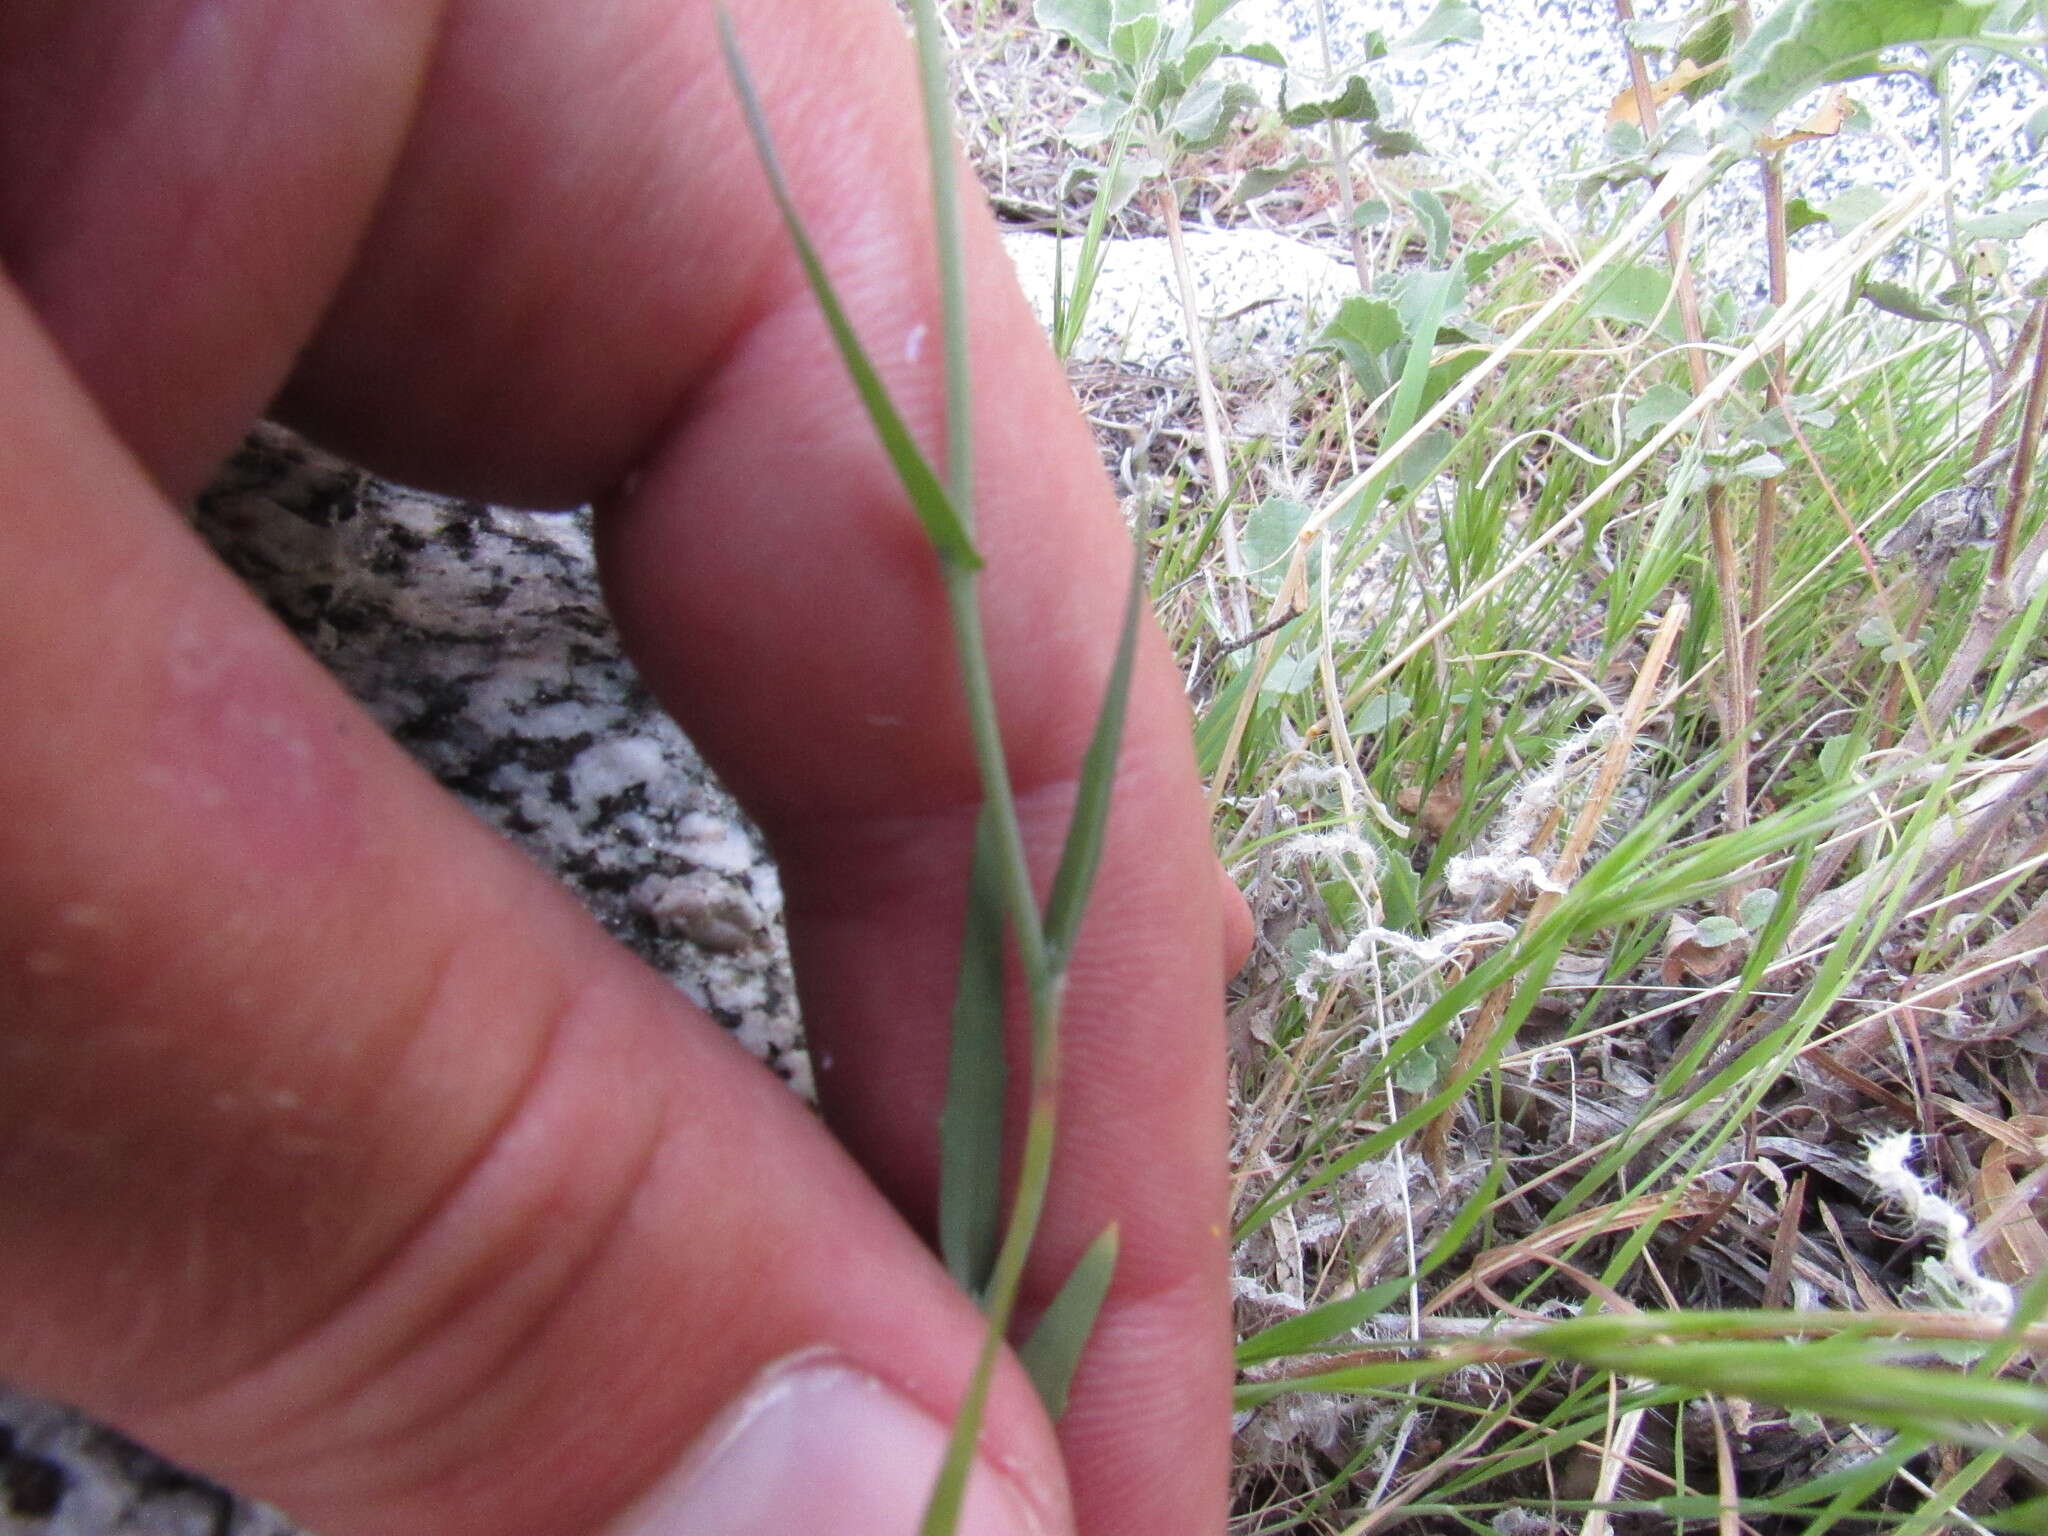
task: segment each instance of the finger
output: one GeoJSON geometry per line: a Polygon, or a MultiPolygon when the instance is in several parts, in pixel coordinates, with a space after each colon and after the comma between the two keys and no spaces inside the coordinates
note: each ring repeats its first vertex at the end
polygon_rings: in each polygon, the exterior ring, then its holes
{"type": "MultiPolygon", "coordinates": [[[[0,289],[0,718],[17,723],[0,759],[0,1237],[0,1358],[10,1379],[71,1400],[339,1536],[643,1536],[698,1530],[909,1529],[978,1343],[979,1318],[858,1171],[780,1086],[655,976],[622,954],[546,880],[427,783],[184,531],[112,437],[8,284],[0,289]],[[805,1478],[754,1476],[778,1455],[805,1467],[805,1478]]],[[[986,1531],[1014,1504],[1062,1529],[1058,1454],[1028,1386],[1012,1368],[1000,1379],[975,1500],[986,1531]]]]}
{"type": "Polygon", "coordinates": [[[193,493],[275,393],[339,279],[398,152],[429,59],[440,6],[413,0],[307,5],[288,0],[244,0],[234,5],[148,0],[108,7],[67,0],[10,0],[0,14],[0,261],[30,300],[120,437],[175,499],[193,493]]]}

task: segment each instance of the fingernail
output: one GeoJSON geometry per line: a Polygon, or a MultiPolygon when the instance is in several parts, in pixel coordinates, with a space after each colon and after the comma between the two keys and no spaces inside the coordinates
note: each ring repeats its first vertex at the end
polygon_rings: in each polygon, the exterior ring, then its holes
{"type": "MultiPolygon", "coordinates": [[[[714,1421],[697,1448],[669,1481],[653,1490],[613,1531],[613,1536],[789,1536],[827,1531],[837,1536],[916,1536],[945,1449],[949,1427],[880,1381],[840,1361],[811,1354],[769,1369],[748,1394],[714,1421]]],[[[1053,1536],[1065,1528],[1040,1515],[1015,1482],[984,1460],[971,1472],[958,1536],[1053,1536]]]]}

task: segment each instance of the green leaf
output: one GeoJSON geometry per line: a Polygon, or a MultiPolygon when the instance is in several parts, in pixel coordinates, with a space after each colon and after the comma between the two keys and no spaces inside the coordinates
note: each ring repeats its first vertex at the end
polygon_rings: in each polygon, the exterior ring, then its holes
{"type": "Polygon", "coordinates": [[[1685,16],[1676,15],[1659,20],[1632,20],[1623,29],[1627,41],[1639,51],[1652,53],[1668,51],[1677,47],[1686,25],[1685,16]]]}
{"type": "Polygon", "coordinates": [[[1651,385],[1625,415],[1625,431],[1632,441],[1650,436],[1674,419],[1690,405],[1693,397],[1689,391],[1677,385],[1668,382],[1651,385]]]}
{"type": "Polygon", "coordinates": [[[1120,749],[1140,615],[1144,605],[1145,584],[1143,562],[1135,552],[1118,642],[1094,731],[1081,765],[1075,800],[1061,856],[1047,900],[1044,921],[1044,942],[1055,975],[1065,970],[1099,864],[1120,749]]]}
{"type": "MultiPolygon", "coordinates": [[[[1659,1343],[1601,1339],[1592,1331],[1561,1323],[1524,1336],[1518,1343],[1549,1356],[1701,1392],[1725,1393],[1856,1422],[1881,1424],[1908,1431],[1938,1430],[1970,1444],[1991,1439],[1977,1424],[1997,1424],[2036,1429],[2048,1425],[2048,1391],[2028,1384],[1883,1363],[1880,1347],[1839,1342],[1726,1342],[1717,1340],[1659,1343]]],[[[1645,1325],[1658,1320],[1650,1313],[1628,1319],[1645,1325]]]]}
{"type": "Polygon", "coordinates": [[[1113,1223],[1086,1249],[1018,1352],[1049,1414],[1055,1421],[1064,1414],[1071,1380],[1111,1284],[1118,1253],[1118,1227],[1113,1223]]]}
{"type": "Polygon", "coordinates": [[[1788,234],[1796,234],[1803,229],[1828,222],[1826,214],[1804,196],[1795,196],[1787,201],[1785,212],[1786,229],[1788,234]]]}
{"type": "Polygon", "coordinates": [[[853,329],[796,208],[777,159],[759,100],[740,52],[729,15],[721,7],[718,23],[722,48],[756,152],[816,300],[872,424],[931,543],[942,559],[962,570],[978,570],[983,563],[947,493],[900,416],[853,329]]]}
{"type": "Polygon", "coordinates": [[[1768,13],[1734,55],[1724,98],[1733,117],[1746,128],[1761,129],[1770,119],[1819,85],[1875,73],[1885,49],[1904,43],[1932,44],[1966,41],[1980,34],[1993,8],[1990,0],[1791,0],[1768,13]]]}
{"type": "Polygon", "coordinates": [[[1112,27],[1110,35],[1110,57],[1134,72],[1142,72],[1151,58],[1161,36],[1161,24],[1156,14],[1141,13],[1112,27]]]}
{"type": "Polygon", "coordinates": [[[1246,171],[1230,194],[1228,201],[1239,206],[1243,206],[1275,190],[1308,166],[1310,162],[1305,156],[1297,155],[1284,163],[1254,167],[1246,171]]]}
{"type": "Polygon", "coordinates": [[[1361,136],[1375,158],[1390,159],[1424,154],[1427,147],[1422,138],[1410,131],[1388,129],[1377,123],[1364,125],[1361,136]]]}
{"type": "Polygon", "coordinates": [[[1241,542],[1242,553],[1252,581],[1268,593],[1276,592],[1286,575],[1297,537],[1313,510],[1307,504],[1284,497],[1268,496],[1255,507],[1246,519],[1241,542]]]}
{"type": "Polygon", "coordinates": [[[1785,467],[1782,459],[1767,449],[1740,459],[1727,472],[1734,477],[1756,479],[1768,479],[1783,475],[1785,467]]]}
{"type": "Polygon", "coordinates": [[[1201,777],[1208,779],[1218,771],[1235,720],[1256,668],[1249,664],[1239,668],[1215,695],[1198,719],[1195,735],[1196,758],[1201,777]]]}
{"type": "Polygon", "coordinates": [[[1257,93],[1244,83],[1213,78],[1201,81],[1180,100],[1165,126],[1187,149],[1201,149],[1211,145],[1226,133],[1243,111],[1258,104],[1257,93]]]}
{"type": "Polygon", "coordinates": [[[1951,321],[1954,317],[1946,309],[1921,297],[1902,285],[1886,281],[1867,279],[1862,283],[1860,296],[1880,309],[1905,319],[1930,323],[1951,321]]]}
{"type": "Polygon", "coordinates": [[[1452,299],[1453,290],[1463,288],[1458,274],[1447,269],[1417,276],[1413,290],[1418,303],[1400,383],[1389,410],[1386,430],[1387,440],[1396,440],[1408,431],[1421,412],[1439,327],[1452,299]]]}
{"type": "Polygon", "coordinates": [[[1354,228],[1365,229],[1372,228],[1385,223],[1391,218],[1391,208],[1384,199],[1372,198],[1359,203],[1353,213],[1352,221],[1354,228]]]}
{"type": "Polygon", "coordinates": [[[1359,123],[1376,122],[1383,114],[1383,107],[1371,81],[1364,75],[1350,75],[1335,92],[1325,92],[1300,101],[1290,101],[1289,82],[1283,80],[1280,103],[1283,121],[1290,127],[1306,127],[1334,120],[1359,123]]]}
{"type": "Polygon", "coordinates": [[[1479,9],[1468,0],[1439,0],[1438,4],[1421,24],[1394,45],[1395,52],[1410,53],[1430,51],[1447,43],[1460,42],[1477,43],[1483,39],[1483,24],[1479,9]]]}
{"type": "Polygon", "coordinates": [[[1105,59],[1110,56],[1110,35],[1112,16],[1109,0],[1036,0],[1034,15],[1040,27],[1063,34],[1094,56],[1105,59]]]}
{"type": "Polygon", "coordinates": [[[1745,930],[1734,920],[1724,915],[1716,914],[1702,919],[1691,934],[1691,941],[1702,948],[1711,949],[1720,948],[1742,937],[1745,930]]]}
{"type": "Polygon", "coordinates": [[[1275,658],[1261,683],[1260,692],[1262,698],[1281,699],[1291,697],[1313,686],[1320,670],[1317,656],[1289,651],[1275,658]]]}
{"type": "Polygon", "coordinates": [[[1446,259],[1452,234],[1452,225],[1449,212],[1439,195],[1427,188],[1418,188],[1408,192],[1408,201],[1424,231],[1428,243],[1429,259],[1432,265],[1440,265],[1446,259]]]}
{"type": "MultiPolygon", "coordinates": [[[[1391,484],[1411,489],[1422,486],[1435,476],[1456,445],[1456,435],[1448,429],[1436,428],[1426,432],[1400,456],[1391,484]]],[[[1424,406],[1432,405],[1449,388],[1436,367],[1432,367],[1424,392],[1424,406]]]]}
{"type": "Polygon", "coordinates": [[[1409,1291],[1413,1281],[1408,1275],[1397,1275],[1335,1302],[1325,1304],[1273,1325],[1244,1340],[1238,1347],[1239,1367],[1306,1352],[1372,1319],[1409,1291]]]}
{"type": "Polygon", "coordinates": [[[1644,328],[1675,342],[1681,340],[1675,303],[1671,304],[1671,274],[1667,268],[1637,263],[1619,263],[1612,269],[1611,278],[1590,301],[1590,314],[1644,328]]]}
{"type": "Polygon", "coordinates": [[[1007,1067],[1004,1049],[1004,900],[999,875],[997,830],[993,813],[986,805],[978,816],[952,1025],[946,1098],[940,1119],[941,1170],[938,1220],[941,1255],[957,1284],[970,1295],[979,1296],[986,1286],[998,1247],[1002,1205],[1001,1162],[1007,1067]]]}
{"type": "Polygon", "coordinates": [[[2006,240],[2021,236],[2048,219],[2048,200],[2035,200],[2020,204],[2010,209],[1983,215],[1963,221],[1957,231],[1964,239],[1973,240],[1985,239],[2006,240]]]}
{"type": "Polygon", "coordinates": [[[1477,284],[1501,261],[1534,243],[1537,237],[1533,234],[1524,234],[1507,238],[1476,249],[1467,249],[1459,260],[1467,286],[1477,284]]]}
{"type": "Polygon", "coordinates": [[[1407,716],[1412,706],[1411,697],[1396,690],[1388,690],[1367,700],[1354,716],[1353,727],[1358,734],[1365,735],[1377,734],[1407,716]]]}
{"type": "Polygon", "coordinates": [[[1704,66],[1711,66],[1726,59],[1735,41],[1735,0],[1713,0],[1709,4],[1694,13],[1689,26],[1678,44],[1678,56],[1704,66]]]}
{"type": "Polygon", "coordinates": [[[1768,923],[1779,902],[1779,893],[1771,887],[1761,887],[1747,893],[1742,899],[1739,909],[1739,921],[1744,929],[1751,932],[1758,932],[1768,923]]]}
{"type": "Polygon", "coordinates": [[[1191,37],[1200,38],[1240,0],[1195,0],[1191,16],[1191,37]]]}
{"type": "Polygon", "coordinates": [[[1886,202],[1885,195],[1875,187],[1860,186],[1850,188],[1821,205],[1821,209],[1837,236],[1845,234],[1881,212],[1886,202]]]}
{"type": "Polygon", "coordinates": [[[1354,295],[1346,298],[1312,343],[1313,349],[1334,351],[1341,355],[1365,388],[1374,396],[1384,391],[1393,380],[1382,360],[1383,354],[1402,343],[1407,333],[1396,305],[1384,299],[1354,295]]]}
{"type": "Polygon", "coordinates": [[[1277,46],[1269,42],[1259,41],[1245,44],[1229,51],[1231,56],[1285,70],[1287,66],[1285,55],[1277,46]]]}
{"type": "Polygon", "coordinates": [[[2048,139],[2048,106],[2043,106],[2035,111],[2029,118],[2023,129],[2030,154],[2037,154],[2048,139]]]}

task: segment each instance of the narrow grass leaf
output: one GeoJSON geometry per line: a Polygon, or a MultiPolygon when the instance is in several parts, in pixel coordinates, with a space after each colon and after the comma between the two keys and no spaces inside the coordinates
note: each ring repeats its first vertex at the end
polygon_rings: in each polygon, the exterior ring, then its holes
{"type": "Polygon", "coordinates": [[[2027,1384],[1884,1363],[1875,1347],[1834,1341],[1767,1343],[1721,1342],[1585,1347],[1542,1330],[1517,1342],[1549,1356],[1695,1391],[1721,1393],[1826,1414],[1852,1422],[1875,1423],[1978,1445],[1989,1437],[1979,1425],[2048,1429],[2048,1392],[2027,1384]]]}
{"type": "Polygon", "coordinates": [[[939,1238],[943,1260],[956,1281],[969,1295],[981,1296],[992,1271],[998,1246],[1002,1202],[1001,1157],[1007,1066],[1004,1051],[1004,901],[999,870],[1000,853],[993,814],[985,805],[978,819],[952,1027],[947,1089],[940,1122],[939,1238]]]}
{"type": "Polygon", "coordinates": [[[1120,748],[1140,614],[1145,592],[1143,559],[1134,551],[1118,643],[1093,734],[1083,759],[1077,794],[1060,860],[1047,901],[1044,923],[1045,942],[1055,970],[1063,970],[1078,930],[1099,864],[1120,748]]]}
{"type": "Polygon", "coordinates": [[[1429,273],[1417,283],[1418,312],[1398,389],[1391,406],[1385,435],[1389,441],[1400,439],[1419,417],[1440,324],[1450,301],[1453,274],[1446,270],[1429,273]]]}
{"type": "Polygon", "coordinates": [[[1462,1368],[1462,1360],[1433,1358],[1376,1362],[1307,1375],[1240,1384],[1233,1392],[1233,1407],[1241,1412],[1286,1395],[1301,1393],[1376,1393],[1437,1379],[1462,1368]]]}
{"type": "MultiPolygon", "coordinates": [[[[1115,190],[1124,178],[1124,164],[1135,127],[1135,117],[1127,115],[1121,124],[1099,179],[1075,266],[1071,290],[1067,293],[1053,336],[1055,354],[1065,362],[1082,335],[1095,287],[1105,258],[1108,221],[1116,206],[1115,190]]],[[[1063,251],[1057,257],[1064,261],[1063,251]]]]}
{"type": "Polygon", "coordinates": [[[1237,1360],[1240,1367],[1279,1357],[1303,1353],[1369,1320],[1453,1256],[1493,1204],[1502,1181],[1505,1165],[1497,1161],[1491,1165],[1482,1186],[1464,1205],[1412,1275],[1401,1274],[1347,1297],[1277,1323],[1248,1338],[1238,1347],[1237,1360]]]}
{"type": "Polygon", "coordinates": [[[1119,1244],[1118,1226],[1111,1223],[1083,1253],[1018,1353],[1051,1417],[1056,1420],[1064,1414],[1073,1374],[1092,1331],[1113,1279],[1119,1244]]]}
{"type": "Polygon", "coordinates": [[[967,570],[979,569],[983,562],[944,487],[896,409],[843,308],[797,210],[774,151],[761,104],[741,55],[728,12],[721,7],[718,18],[721,45],[755,149],[810,285],[861,401],[929,539],[945,562],[967,570]]]}

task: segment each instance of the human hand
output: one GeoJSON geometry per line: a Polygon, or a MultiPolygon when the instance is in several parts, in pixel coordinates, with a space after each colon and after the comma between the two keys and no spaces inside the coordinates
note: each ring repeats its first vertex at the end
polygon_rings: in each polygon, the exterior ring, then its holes
{"type": "MultiPolygon", "coordinates": [[[[931,1228],[936,1115],[976,787],[933,563],[842,376],[744,144],[703,2],[7,0],[0,8],[0,871],[0,1371],[278,1503],[330,1536],[911,1530],[976,1346],[979,1320],[912,1232],[931,1228]],[[765,828],[783,865],[793,948],[831,1137],[726,1038],[424,779],[206,554],[171,511],[271,403],[279,413],[386,473],[470,495],[550,505],[596,499],[608,595],[637,665],[765,828]]],[[[1028,1295],[1040,1302],[1105,1223],[1122,1226],[1119,1274],[1056,1438],[1014,1365],[997,1380],[967,1530],[994,1531],[1006,1505],[1115,1536],[1221,1528],[1229,1382],[1219,994],[1243,914],[1218,888],[1172,660],[1148,634],[1136,676],[1109,847],[1069,989],[1061,1155],[1028,1295]]],[[[1112,647],[1129,551],[1086,435],[985,222],[970,229],[988,629],[1003,718],[1035,854],[1049,868],[1112,647]]],[[[937,320],[913,73],[883,0],[755,0],[739,23],[801,205],[906,415],[937,442],[937,320]]]]}

